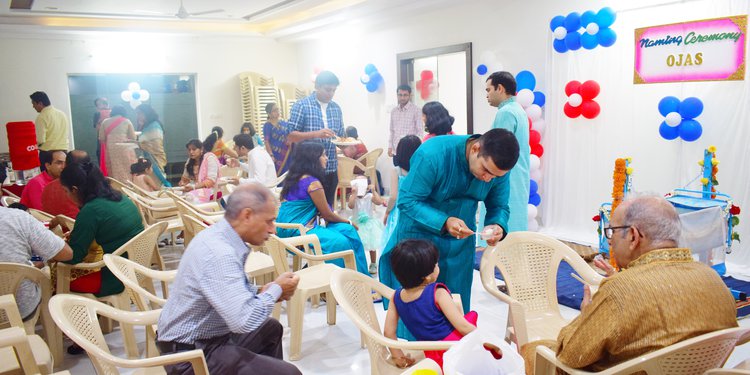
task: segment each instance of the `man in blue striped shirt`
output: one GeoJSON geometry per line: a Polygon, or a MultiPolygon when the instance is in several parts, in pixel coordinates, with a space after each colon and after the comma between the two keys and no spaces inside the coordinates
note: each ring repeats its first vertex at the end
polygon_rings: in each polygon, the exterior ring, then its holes
{"type": "Polygon", "coordinates": [[[315,92],[309,96],[296,102],[292,107],[288,123],[290,132],[287,139],[292,143],[313,139],[320,141],[323,145],[327,154],[328,160],[325,170],[325,176],[321,182],[329,205],[333,205],[338,182],[336,146],[331,142],[331,138],[337,137],[344,137],[343,115],[340,106],[332,100],[339,83],[338,79],[335,74],[329,71],[321,71],[315,79],[315,92]]]}
{"type": "MultiPolygon", "coordinates": [[[[274,224],[278,203],[268,189],[256,183],[238,186],[228,200],[224,219],[199,233],[190,243],[181,260],[176,278],[170,290],[170,295],[158,321],[157,346],[162,354],[191,350],[197,348],[203,350],[210,374],[302,374],[295,366],[283,361],[282,342],[283,328],[277,320],[269,317],[276,302],[292,298],[300,277],[290,272],[281,275],[273,282],[260,287],[249,283],[244,272],[244,265],[250,250],[246,244],[262,245],[275,230],[274,224]]],[[[167,366],[167,374],[193,374],[190,363],[167,366]]]]}

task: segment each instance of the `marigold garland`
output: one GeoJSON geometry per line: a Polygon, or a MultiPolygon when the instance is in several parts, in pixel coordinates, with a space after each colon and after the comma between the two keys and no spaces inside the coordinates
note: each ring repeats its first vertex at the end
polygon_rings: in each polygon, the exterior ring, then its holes
{"type": "MultiPolygon", "coordinates": [[[[633,172],[633,168],[628,166],[632,158],[627,158],[619,158],[615,160],[615,166],[613,174],[612,206],[610,213],[610,217],[612,216],[615,210],[622,202],[625,196],[627,189],[628,178],[633,172]]],[[[610,263],[615,269],[619,268],[615,259],[610,252],[610,263]]]]}

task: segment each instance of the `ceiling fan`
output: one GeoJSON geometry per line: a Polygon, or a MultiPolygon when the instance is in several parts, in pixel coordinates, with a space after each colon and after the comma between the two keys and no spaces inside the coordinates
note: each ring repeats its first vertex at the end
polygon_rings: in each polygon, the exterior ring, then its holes
{"type": "Polygon", "coordinates": [[[177,18],[182,19],[186,19],[192,16],[196,16],[210,14],[215,13],[224,12],[224,9],[217,9],[198,12],[192,12],[192,13],[187,11],[183,4],[183,0],[180,0],[180,6],[177,13],[175,15],[177,18]]]}

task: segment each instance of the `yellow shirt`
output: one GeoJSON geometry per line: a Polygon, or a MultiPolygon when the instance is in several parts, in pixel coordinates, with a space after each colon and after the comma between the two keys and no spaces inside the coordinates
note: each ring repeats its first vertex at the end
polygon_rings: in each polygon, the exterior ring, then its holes
{"type": "Polygon", "coordinates": [[[716,272],[708,266],[694,261],[689,249],[661,249],[648,252],[629,264],[627,269],[604,280],[591,302],[578,317],[562,329],[558,337],[557,357],[563,363],[574,368],[584,368],[590,371],[599,371],[644,354],[705,333],[737,326],[735,301],[728,289],[716,272]]]}
{"type": "Polygon", "coordinates": [[[39,149],[44,151],[57,150],[69,150],[69,123],[65,114],[59,110],[50,105],[42,109],[37,116],[35,124],[36,128],[37,143],[40,145],[39,149]]]}

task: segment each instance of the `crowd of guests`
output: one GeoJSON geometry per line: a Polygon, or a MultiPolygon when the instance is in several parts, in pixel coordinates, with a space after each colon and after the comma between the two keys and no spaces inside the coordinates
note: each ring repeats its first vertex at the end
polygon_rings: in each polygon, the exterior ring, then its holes
{"type": "MultiPolygon", "coordinates": [[[[198,203],[217,199],[221,165],[241,169],[248,177],[229,178],[226,182],[239,185],[225,201],[224,219],[198,234],[185,251],[158,324],[157,348],[164,354],[202,348],[211,374],[260,373],[299,374],[298,368],[282,360],[282,326],[270,316],[274,303],[292,298],[300,277],[288,272],[266,285],[247,283],[243,265],[250,245],[262,245],[273,233],[283,238],[301,235],[298,229],[276,229],[275,222],[300,224],[319,238],[324,254],[353,250],[357,272],[366,275],[377,274],[380,281],[396,291],[391,300],[383,299],[386,316],[384,335],[392,339],[454,341],[476,329],[478,314],[470,308],[476,233],[480,231],[492,247],[512,232],[514,179],[519,179],[528,153],[521,130],[529,124],[515,114],[515,84],[501,71],[488,78],[488,103],[499,108],[495,127],[484,134],[453,135],[453,118],[440,102],[428,102],[421,109],[412,103],[410,86],[397,87],[398,106],[392,110],[387,155],[393,158],[389,199],[385,200],[361,170],[352,182],[348,217],[332,208],[338,185],[338,153],[357,160],[369,151],[363,143],[340,148],[331,141],[335,137],[360,138],[355,127],[344,128],[341,108],[332,100],[340,81],[328,70],[317,76],[313,94],[296,102],[287,121],[281,119],[278,104],[268,104],[262,139],[250,123],[243,124],[239,134],[224,142],[224,129],[216,126],[204,140],[192,139],[185,145],[188,157],[178,186],[198,203]],[[284,174],[278,198],[268,189],[284,174]],[[460,294],[463,311],[454,304],[450,293],[460,294]],[[377,217],[374,207],[386,205],[384,218],[377,217]],[[481,204],[482,220],[477,226],[476,216],[481,204]]],[[[531,374],[537,345],[556,349],[559,360],[571,367],[597,371],[703,333],[736,326],[734,299],[714,270],[693,260],[689,250],[678,248],[680,225],[676,211],[663,197],[639,196],[621,203],[604,232],[621,273],[602,262],[595,263],[607,276],[594,296],[586,285],[580,314],[554,338],[532,342],[520,348],[531,374]]],[[[75,226],[63,241],[23,211],[0,207],[0,224],[12,229],[0,233],[0,239],[16,245],[0,250],[0,261],[28,264],[32,255],[73,264],[100,260],[145,229],[137,208],[127,197],[112,189],[105,175],[129,181],[150,192],[167,185],[163,127],[153,108],[144,103],[136,109],[139,137],[122,106],[109,107],[103,98],[96,99],[94,121],[100,143],[97,163],[81,150],[65,152],[54,125],[59,119],[46,98],[34,93],[31,98],[46,136],[41,144],[54,142],[39,154],[45,171],[29,182],[20,201],[24,206],[76,218],[75,226]]],[[[122,292],[124,287],[106,267],[73,274],[70,290],[104,296],[122,292]]],[[[18,297],[23,318],[30,318],[39,303],[39,293],[31,284],[23,284],[18,297]]],[[[398,367],[409,367],[415,359],[393,348],[390,357],[398,367]]],[[[167,366],[169,374],[191,374],[188,364],[167,366]]],[[[431,351],[424,354],[442,366],[442,351],[431,351]]],[[[344,267],[342,259],[330,263],[344,267]]],[[[74,345],[69,352],[81,352],[74,345]]]]}

